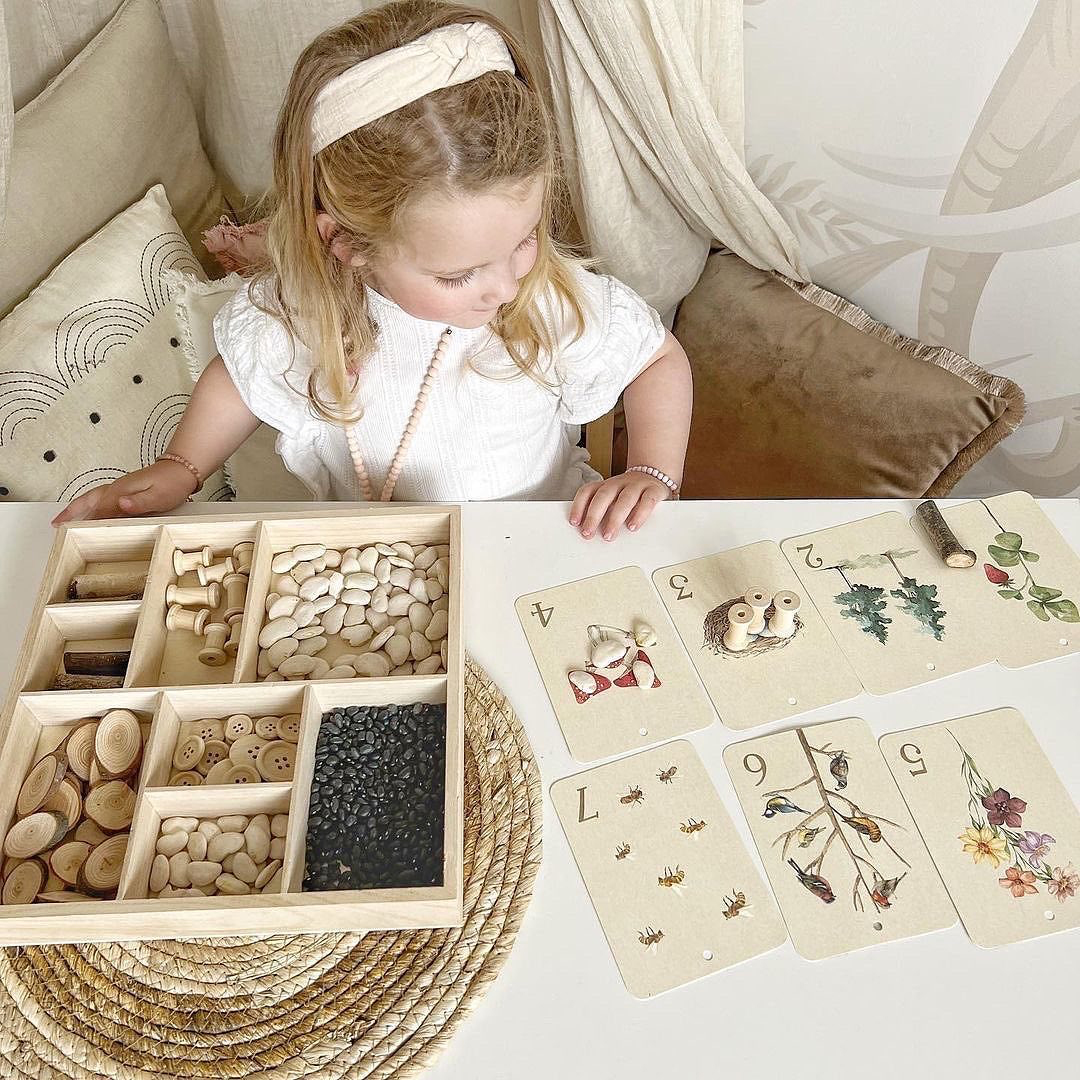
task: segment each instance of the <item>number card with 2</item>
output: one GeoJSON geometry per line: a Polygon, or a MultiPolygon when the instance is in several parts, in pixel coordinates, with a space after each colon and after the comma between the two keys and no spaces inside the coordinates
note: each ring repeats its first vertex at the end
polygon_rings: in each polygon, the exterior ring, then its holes
{"type": "Polygon", "coordinates": [[[879,744],[927,844],[971,940],[979,946],[992,947],[1080,927],[1080,814],[1020,712],[1006,708],[881,737],[879,744]]]}
{"type": "Polygon", "coordinates": [[[714,713],[673,628],[640,567],[626,568],[523,596],[515,606],[569,750],[579,761],[589,761],[635,749],[706,727],[714,721],[714,713]]]}
{"type": "Polygon", "coordinates": [[[727,747],[724,758],[797,952],[814,960],[951,926],[956,917],[926,848],[864,720],[851,718],[782,732],[727,747]]]}
{"type": "Polygon", "coordinates": [[[648,998],[777,947],[787,937],[776,905],[738,836],[701,761],[688,742],[676,741],[563,779],[552,785],[551,796],[596,912],[627,989],[636,997],[648,998]]]}

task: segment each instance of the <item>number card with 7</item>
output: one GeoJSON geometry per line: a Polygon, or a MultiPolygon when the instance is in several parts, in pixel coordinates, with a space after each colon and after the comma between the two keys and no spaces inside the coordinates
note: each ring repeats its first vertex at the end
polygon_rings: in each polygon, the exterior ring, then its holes
{"type": "Polygon", "coordinates": [[[714,713],[668,618],[640,567],[625,568],[523,596],[514,605],[569,749],[578,761],[589,761],[635,749],[706,727],[713,722],[714,713]]]}

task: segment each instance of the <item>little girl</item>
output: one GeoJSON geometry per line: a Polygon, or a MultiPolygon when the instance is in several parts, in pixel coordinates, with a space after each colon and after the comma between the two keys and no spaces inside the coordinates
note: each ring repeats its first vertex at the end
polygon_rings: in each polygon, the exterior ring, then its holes
{"type": "Polygon", "coordinates": [[[219,354],[203,373],[167,452],[157,463],[77,498],[56,520],[161,512],[178,506],[264,422],[278,431],[276,450],[317,499],[436,501],[523,499],[573,500],[568,520],[587,538],[640,527],[658,502],[678,495],[688,434],[692,395],[689,365],[681,348],[650,307],[618,280],[589,272],[554,240],[559,187],[551,119],[517,42],[486,12],[432,0],[399,0],[326,31],[305,50],[295,65],[275,132],[266,258],[257,273],[220,311],[213,326],[219,354]],[[625,390],[629,467],[624,474],[603,481],[577,446],[579,426],[608,413],[625,390]]]}

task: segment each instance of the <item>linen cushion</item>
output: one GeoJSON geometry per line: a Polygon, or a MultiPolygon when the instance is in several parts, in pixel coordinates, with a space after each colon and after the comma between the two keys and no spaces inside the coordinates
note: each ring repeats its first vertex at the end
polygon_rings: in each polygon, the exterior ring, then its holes
{"type": "MultiPolygon", "coordinates": [[[[103,29],[40,94],[16,113],[9,170],[6,210],[0,229],[0,315],[9,312],[63,257],[157,182],[165,186],[181,229],[196,251],[199,233],[217,220],[224,206],[220,189],[200,142],[195,113],[155,0],[127,0],[103,29]]],[[[213,259],[204,252],[206,269],[215,270],[213,259]]]]}
{"type": "Polygon", "coordinates": [[[681,305],[673,330],[691,361],[694,377],[694,416],[683,487],[684,496],[715,498],[944,496],[977,460],[1020,424],[1025,399],[1019,387],[943,347],[925,345],[893,331],[842,298],[812,285],[799,285],[753,267],[730,253],[711,255],[701,279],[681,305]]]}
{"type": "MultiPolygon", "coordinates": [[[[169,209],[163,188],[159,184],[74,251],[0,323],[0,498],[65,502],[95,486],[152,463],[166,447],[191,395],[191,378],[180,347],[180,333],[167,275],[169,267],[205,277],[169,209]]],[[[230,494],[220,471],[207,479],[197,499],[226,499],[230,494]]]]}

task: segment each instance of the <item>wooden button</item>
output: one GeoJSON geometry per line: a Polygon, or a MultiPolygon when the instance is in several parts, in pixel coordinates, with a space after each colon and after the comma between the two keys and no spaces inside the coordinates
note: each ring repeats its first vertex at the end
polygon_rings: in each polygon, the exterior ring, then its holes
{"type": "Polygon", "coordinates": [[[229,751],[229,757],[234,765],[255,765],[260,751],[268,744],[266,740],[255,734],[250,734],[241,737],[233,743],[229,751]]]}
{"type": "Polygon", "coordinates": [[[171,775],[168,782],[168,786],[200,786],[203,782],[203,778],[198,772],[187,770],[175,772],[171,775]]]}
{"type": "Polygon", "coordinates": [[[184,770],[194,768],[202,758],[205,748],[205,740],[195,734],[181,740],[176,746],[173,757],[173,764],[177,769],[184,770]]]}
{"type": "Polygon", "coordinates": [[[227,741],[232,742],[252,732],[254,726],[251,717],[245,714],[235,714],[226,720],[224,734],[227,741]]]}
{"type": "Polygon", "coordinates": [[[222,740],[213,739],[205,742],[204,750],[198,766],[200,772],[206,775],[213,766],[229,758],[230,749],[229,744],[222,740]]]}
{"type": "Polygon", "coordinates": [[[267,716],[261,718],[255,722],[255,733],[262,738],[269,740],[275,740],[279,738],[278,731],[279,718],[275,716],[267,716]]]}
{"type": "Polygon", "coordinates": [[[229,784],[256,783],[260,782],[260,775],[254,765],[234,765],[226,775],[224,782],[229,784]]]}
{"type": "Polygon", "coordinates": [[[299,738],[300,726],[300,716],[296,714],[291,714],[279,718],[277,726],[277,730],[278,738],[284,741],[292,743],[297,743],[299,738]]]}
{"type": "Polygon", "coordinates": [[[263,778],[270,782],[280,782],[292,780],[294,771],[296,748],[294,744],[281,740],[265,744],[257,755],[256,765],[263,778]]]}

